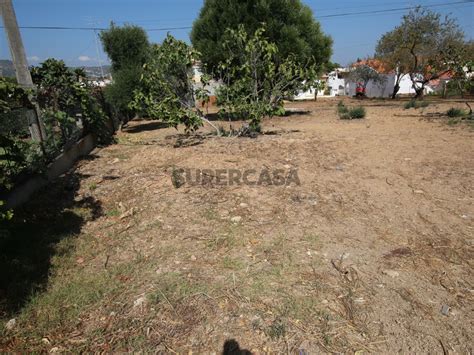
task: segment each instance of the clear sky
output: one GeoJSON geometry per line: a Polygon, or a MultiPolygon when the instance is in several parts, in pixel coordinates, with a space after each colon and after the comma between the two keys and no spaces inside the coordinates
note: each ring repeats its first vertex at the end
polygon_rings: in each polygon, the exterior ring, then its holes
{"type": "MultiPolygon", "coordinates": [[[[19,26],[107,27],[111,20],[118,24],[129,23],[138,24],[146,29],[190,27],[197,16],[204,0],[13,0],[19,26]]],[[[399,24],[401,17],[406,11],[395,11],[331,17],[331,15],[394,9],[418,5],[431,6],[433,10],[456,17],[468,38],[472,39],[474,31],[474,1],[458,4],[453,4],[463,0],[434,0],[400,1],[388,0],[384,1],[370,0],[302,0],[313,10],[315,18],[320,21],[323,31],[332,36],[334,43],[333,61],[346,65],[358,58],[373,54],[376,42],[381,35],[399,24]]],[[[90,66],[98,64],[98,57],[103,62],[109,62],[100,48],[98,54],[94,31],[81,31],[22,29],[22,35],[30,64],[36,64],[50,57],[63,59],[70,66],[90,66]]],[[[10,58],[4,31],[0,28],[0,58],[10,58]]],[[[189,29],[178,29],[168,31],[178,38],[189,41],[189,29]]],[[[149,31],[150,41],[157,42],[162,40],[167,31],[149,31]]]]}

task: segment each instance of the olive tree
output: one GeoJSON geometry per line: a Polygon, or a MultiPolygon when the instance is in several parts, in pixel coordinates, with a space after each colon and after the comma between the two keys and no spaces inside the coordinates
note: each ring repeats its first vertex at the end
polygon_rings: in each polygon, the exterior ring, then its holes
{"type": "Polygon", "coordinates": [[[419,7],[404,16],[401,25],[397,27],[392,31],[396,37],[398,45],[394,47],[407,55],[407,71],[413,83],[413,88],[416,93],[416,98],[422,98],[424,93],[425,86],[431,81],[439,78],[443,75],[451,70],[453,48],[460,46],[464,41],[464,34],[455,20],[448,17],[442,18],[440,14],[432,11],[428,9],[424,9],[419,7]]]}
{"type": "Polygon", "coordinates": [[[356,65],[352,67],[348,77],[350,81],[355,82],[361,82],[364,89],[365,89],[370,81],[374,82],[373,83],[381,85],[385,83],[386,78],[382,75],[376,70],[368,65],[362,64],[364,65],[356,65]]]}
{"type": "Polygon", "coordinates": [[[410,63],[409,59],[410,55],[408,49],[400,44],[403,39],[401,28],[397,26],[397,28],[383,35],[379,40],[377,44],[375,56],[377,59],[382,60],[387,67],[395,73],[395,81],[391,99],[395,99],[400,89],[400,83],[402,79],[408,72],[410,67],[410,63]]]}

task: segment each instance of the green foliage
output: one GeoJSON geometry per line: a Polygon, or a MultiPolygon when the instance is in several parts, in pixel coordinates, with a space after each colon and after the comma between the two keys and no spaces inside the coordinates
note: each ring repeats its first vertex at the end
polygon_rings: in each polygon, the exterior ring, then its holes
{"type": "MultiPolygon", "coordinates": [[[[0,223],[3,221],[7,221],[12,219],[13,217],[13,211],[11,210],[5,210],[4,208],[5,202],[1,200],[0,201],[0,223]]],[[[0,234],[1,236],[1,232],[0,230],[0,234]]]]}
{"type": "Polygon", "coordinates": [[[41,161],[40,152],[38,145],[25,140],[23,136],[18,137],[16,129],[9,124],[9,120],[12,114],[20,108],[26,107],[31,108],[32,104],[29,99],[31,92],[20,87],[15,83],[4,78],[0,78],[0,128],[0,192],[5,192],[13,187],[13,180],[18,176],[33,170],[38,166],[35,165],[41,161]]]}
{"type": "Polygon", "coordinates": [[[115,24],[111,23],[110,29],[101,32],[100,35],[104,50],[108,55],[112,63],[112,71],[117,72],[123,69],[127,69],[131,67],[141,67],[146,61],[148,56],[149,44],[146,32],[138,26],[126,25],[122,27],[115,26],[115,24]]]}
{"type": "Polygon", "coordinates": [[[109,140],[111,135],[106,126],[107,117],[99,103],[93,95],[92,88],[88,86],[87,82],[82,81],[82,73],[67,67],[63,61],[50,58],[38,67],[31,68],[32,78],[37,87],[37,100],[42,110],[42,115],[47,131],[48,138],[45,146],[50,149],[50,154],[54,155],[71,140],[75,140],[85,133],[94,132],[101,142],[105,143],[109,140]]]}
{"type": "Polygon", "coordinates": [[[361,106],[352,108],[351,107],[347,107],[342,101],[339,101],[338,104],[337,108],[337,112],[341,120],[342,119],[361,119],[365,118],[366,114],[366,112],[365,108],[361,106]]]}
{"type": "Polygon", "coordinates": [[[425,108],[429,106],[429,102],[427,101],[421,100],[423,101],[415,100],[410,100],[410,101],[404,104],[404,109],[408,109],[415,108],[413,109],[425,108]]]}
{"type": "Polygon", "coordinates": [[[113,83],[105,88],[104,92],[107,103],[110,104],[114,112],[121,120],[126,122],[132,118],[135,114],[134,110],[129,107],[134,98],[134,90],[140,88],[140,78],[143,72],[142,67],[132,66],[131,67],[125,68],[113,73],[113,83]]]}
{"type": "Polygon", "coordinates": [[[350,109],[349,114],[350,118],[353,119],[361,119],[365,118],[366,114],[366,111],[364,107],[358,106],[360,107],[357,107],[350,109]]]}
{"type": "Polygon", "coordinates": [[[184,124],[187,132],[194,131],[202,125],[202,118],[195,109],[195,101],[197,96],[202,99],[204,95],[202,88],[196,96],[192,80],[193,75],[192,66],[199,54],[184,42],[177,40],[169,34],[161,45],[153,45],[151,49],[151,55],[144,67],[139,86],[134,92],[134,100],[129,107],[151,118],[161,120],[176,128],[180,124],[184,124]]]}
{"type": "Polygon", "coordinates": [[[416,92],[416,97],[422,97],[425,86],[429,81],[437,79],[445,73],[453,69],[454,59],[459,48],[464,44],[464,34],[457,23],[449,17],[442,18],[440,14],[425,8],[418,7],[404,16],[401,24],[393,30],[382,37],[382,41],[377,48],[377,52],[385,58],[391,61],[402,60],[400,61],[414,83],[413,87],[416,92]]]}
{"type": "Polygon", "coordinates": [[[337,109],[337,113],[340,115],[348,114],[349,110],[345,105],[342,100],[338,102],[337,109]]]}
{"type": "Polygon", "coordinates": [[[375,57],[383,62],[386,69],[392,70],[396,73],[394,89],[392,94],[392,98],[395,99],[400,87],[399,85],[403,76],[409,72],[410,64],[410,54],[409,49],[400,44],[403,40],[403,31],[398,26],[396,29],[385,34],[378,41],[376,48],[375,57]]]}
{"type": "Polygon", "coordinates": [[[294,57],[290,56],[282,61],[278,59],[279,53],[277,45],[268,41],[265,36],[265,28],[260,28],[250,36],[241,25],[238,30],[229,29],[226,33],[227,40],[222,45],[222,51],[225,55],[225,60],[219,64],[219,74],[222,84],[217,93],[218,104],[222,106],[221,114],[238,117],[249,121],[249,127],[251,131],[259,132],[262,119],[267,116],[271,116],[280,111],[285,97],[292,97],[300,91],[316,85],[317,69],[315,65],[300,65],[294,57]]]}
{"type": "Polygon", "coordinates": [[[143,72],[142,68],[149,58],[150,52],[150,46],[146,32],[141,28],[137,26],[126,25],[122,27],[118,27],[111,23],[110,29],[101,32],[100,36],[104,50],[108,55],[112,63],[112,67],[113,83],[106,88],[105,93],[106,100],[113,108],[116,114],[122,121],[126,122],[132,118],[135,113],[131,108],[130,104],[134,99],[133,91],[140,88],[140,78],[143,72]]]}
{"type": "Polygon", "coordinates": [[[370,80],[375,84],[381,85],[381,84],[385,83],[386,79],[383,75],[379,74],[376,70],[367,65],[358,65],[353,67],[350,72],[348,77],[350,81],[355,82],[361,82],[365,89],[370,80]]]}
{"type": "Polygon", "coordinates": [[[0,116],[0,192],[4,192],[12,188],[15,182],[27,175],[37,172],[41,172],[54,157],[71,143],[75,141],[84,134],[92,132],[96,134],[101,142],[105,143],[112,136],[106,127],[106,116],[94,96],[91,88],[81,81],[82,73],[67,68],[63,62],[48,58],[41,66],[32,68],[32,77],[37,87],[37,91],[26,90],[13,83],[0,78],[1,107],[0,116]],[[27,122],[24,111],[33,109],[35,101],[40,106],[47,133],[46,140],[41,144],[30,141],[26,132],[27,122]],[[16,125],[12,123],[12,118],[17,118],[16,125]]]}
{"type": "Polygon", "coordinates": [[[466,116],[467,114],[464,110],[457,108],[450,108],[446,113],[448,117],[453,118],[466,116]]]}
{"type": "Polygon", "coordinates": [[[312,60],[314,64],[320,67],[329,62],[332,52],[332,39],[322,32],[320,24],[316,21],[310,8],[302,4],[300,0],[262,0],[258,1],[252,0],[206,0],[198,18],[194,23],[191,35],[192,44],[202,55],[202,60],[210,72],[215,72],[219,67],[219,63],[225,62],[227,58],[227,52],[223,49],[221,44],[228,40],[229,32],[225,29],[237,30],[241,25],[247,33],[255,33],[265,22],[266,28],[265,36],[269,43],[275,43],[278,49],[278,62],[282,61],[291,56],[298,64],[306,64],[308,60],[312,60]]]}

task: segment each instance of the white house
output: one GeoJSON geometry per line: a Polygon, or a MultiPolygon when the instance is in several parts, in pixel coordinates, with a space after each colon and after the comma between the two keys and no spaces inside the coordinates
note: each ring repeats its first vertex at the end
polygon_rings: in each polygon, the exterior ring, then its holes
{"type": "MultiPolygon", "coordinates": [[[[330,73],[326,76],[324,76],[317,82],[321,83],[325,83],[325,87],[319,90],[318,91],[318,97],[328,97],[341,96],[345,95],[345,76],[349,70],[344,68],[340,68],[330,73]]],[[[293,100],[313,100],[315,97],[315,89],[311,87],[308,91],[302,92],[297,95],[293,100]]]]}

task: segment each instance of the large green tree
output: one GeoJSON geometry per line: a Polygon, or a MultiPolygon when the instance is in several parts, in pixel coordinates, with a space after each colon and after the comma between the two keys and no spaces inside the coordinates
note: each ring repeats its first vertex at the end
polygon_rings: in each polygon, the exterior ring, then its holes
{"type": "Polygon", "coordinates": [[[112,69],[113,83],[106,88],[105,93],[106,99],[119,117],[125,123],[132,118],[135,112],[131,110],[129,104],[134,100],[133,91],[139,87],[142,73],[142,67],[146,63],[150,50],[150,46],[146,32],[138,26],[126,25],[120,28],[112,23],[110,29],[101,32],[100,36],[104,50],[109,57],[112,63],[112,69]]]}
{"type": "Polygon", "coordinates": [[[209,71],[213,71],[217,68],[219,63],[226,61],[226,54],[222,49],[222,43],[226,41],[228,33],[227,29],[237,30],[241,24],[247,33],[255,33],[265,23],[266,30],[265,35],[269,41],[277,45],[279,55],[282,60],[293,54],[300,63],[307,63],[311,61],[321,67],[328,63],[332,53],[332,41],[330,37],[324,34],[319,23],[315,20],[311,9],[299,0],[205,0],[198,19],[195,21],[191,35],[192,44],[202,55],[202,60],[209,71]]]}

